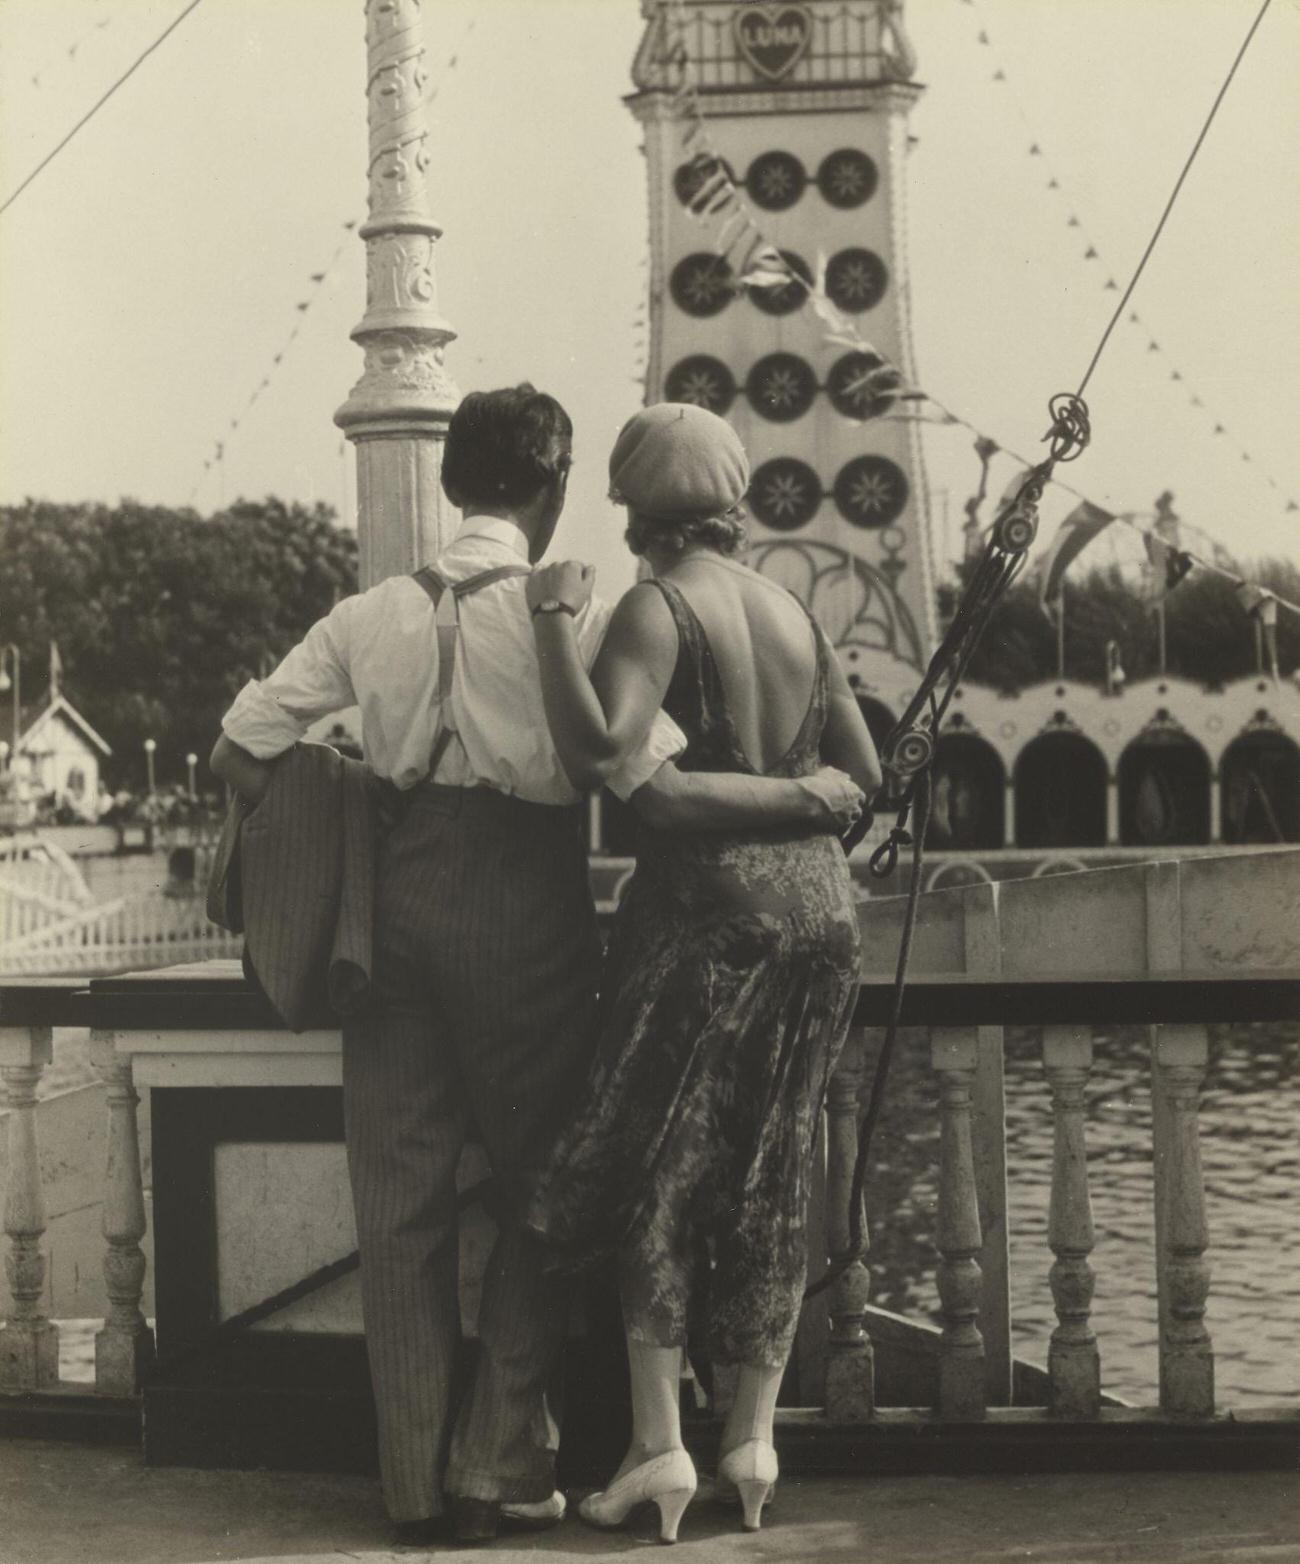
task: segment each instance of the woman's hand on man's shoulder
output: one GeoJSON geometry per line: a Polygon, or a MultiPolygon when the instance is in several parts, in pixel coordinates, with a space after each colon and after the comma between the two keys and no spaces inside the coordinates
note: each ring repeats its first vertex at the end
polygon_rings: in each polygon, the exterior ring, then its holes
{"type": "Polygon", "coordinates": [[[566,560],[538,567],[533,570],[525,583],[525,595],[530,611],[549,602],[561,602],[576,614],[591,600],[596,576],[595,567],[578,560],[566,560]]]}

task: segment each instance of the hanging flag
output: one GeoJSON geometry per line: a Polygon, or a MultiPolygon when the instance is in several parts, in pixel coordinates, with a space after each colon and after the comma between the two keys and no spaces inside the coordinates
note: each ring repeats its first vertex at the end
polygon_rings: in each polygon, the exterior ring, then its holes
{"type": "Polygon", "coordinates": [[[1150,532],[1143,532],[1143,540],[1147,557],[1139,590],[1140,597],[1152,607],[1160,605],[1168,594],[1183,580],[1193,567],[1194,562],[1191,556],[1150,532]]]}
{"type": "Polygon", "coordinates": [[[1166,490],[1156,500],[1156,517],[1152,530],[1142,532],[1146,558],[1138,595],[1153,608],[1162,604],[1164,599],[1191,570],[1194,560],[1180,548],[1180,521],[1173,507],[1173,494],[1166,490]]]}
{"type": "Polygon", "coordinates": [[[1121,662],[1119,642],[1111,638],[1106,642],[1105,651],[1106,664],[1105,673],[1106,693],[1112,697],[1122,694],[1126,682],[1126,675],[1121,662]]]}
{"type": "Polygon", "coordinates": [[[1156,500],[1156,522],[1150,531],[1141,534],[1147,556],[1137,594],[1153,608],[1159,607],[1192,567],[1192,558],[1181,549],[1181,536],[1177,513],[1173,507],[1173,494],[1167,489],[1156,500]]]}
{"type": "Polygon", "coordinates": [[[1039,601],[1045,612],[1050,613],[1059,601],[1062,581],[1068,568],[1079,555],[1115,518],[1114,514],[1104,510],[1088,501],[1083,501],[1063,520],[1053,541],[1039,568],[1039,601]]]}
{"type": "Polygon", "coordinates": [[[1257,628],[1258,644],[1270,674],[1275,684],[1279,682],[1279,671],[1277,645],[1277,631],[1278,599],[1272,592],[1254,583],[1242,581],[1236,586],[1236,596],[1243,609],[1254,619],[1257,628]]]}
{"type": "Polygon", "coordinates": [[[61,690],[62,664],[57,642],[51,639],[49,655],[49,697],[52,702],[58,698],[61,690]]]}

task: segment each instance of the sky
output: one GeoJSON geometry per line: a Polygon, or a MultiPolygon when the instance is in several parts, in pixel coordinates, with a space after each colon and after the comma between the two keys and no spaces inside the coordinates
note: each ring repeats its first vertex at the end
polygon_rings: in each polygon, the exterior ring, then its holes
{"type": "MultiPolygon", "coordinates": [[[[0,500],[140,501],[212,511],[240,496],[324,501],[352,517],[352,454],[331,421],[362,367],[348,334],[363,312],[363,244],[344,224],[365,214],[364,12],[361,0],[205,0],[0,218],[0,500]],[[221,439],[226,460],[203,469],[221,439]]],[[[1002,445],[1036,457],[1051,393],[1075,388],[1108,320],[1147,240],[1257,7],[1255,0],[908,0],[907,17],[926,91],[912,114],[908,193],[913,324],[920,385],[1002,445]]],[[[437,250],[440,307],[457,331],[447,365],[463,391],[531,379],[566,403],[577,425],[576,464],[557,551],[595,560],[607,594],[632,580],[618,513],[606,502],[604,459],[620,424],[640,404],[647,217],[639,128],[621,101],[642,25],[637,0],[432,0],[427,6],[433,209],[445,232],[437,250]]],[[[1100,505],[1140,513],[1171,488],[1180,514],[1240,559],[1300,554],[1300,395],[1300,0],[1273,0],[1134,297],[1088,389],[1094,442],[1063,476],[1100,505]]],[[[0,0],[0,199],[10,192],[183,6],[186,0],[0,0]]],[[[968,429],[934,427],[924,441],[939,554],[951,559],[978,469],[968,429]]],[[[1054,491],[1044,503],[1040,547],[1075,499],[1054,491]]],[[[1003,456],[993,464],[994,493],[1016,466],[1003,456]]]]}

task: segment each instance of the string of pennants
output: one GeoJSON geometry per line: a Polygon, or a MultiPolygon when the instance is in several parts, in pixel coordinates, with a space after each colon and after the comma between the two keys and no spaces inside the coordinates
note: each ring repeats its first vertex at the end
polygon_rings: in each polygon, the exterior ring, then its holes
{"type": "MultiPolygon", "coordinates": [[[[228,444],[268,389],[303,330],[308,316],[318,301],[325,285],[335,271],[347,247],[348,237],[357,227],[361,219],[355,216],[342,224],[343,233],[321,269],[310,274],[309,285],[304,298],[295,304],[293,324],[270,359],[242,407],[232,415],[221,437],[213,441],[210,453],[202,462],[202,471],[191,488],[186,504],[192,504],[207,477],[224,463],[228,444]]],[[[425,105],[434,101],[447,75],[457,66],[462,48],[477,24],[478,17],[474,15],[468,23],[435,82],[425,94],[425,105]]]]}
{"type": "MultiPolygon", "coordinates": [[[[1080,503],[1062,520],[1053,541],[1037,565],[1039,603],[1051,617],[1058,611],[1063,580],[1068,567],[1098,535],[1114,522],[1142,537],[1147,564],[1141,595],[1155,608],[1197,567],[1228,580],[1233,586],[1244,610],[1270,631],[1281,608],[1300,618],[1300,605],[1246,579],[1234,568],[1230,554],[1212,541],[1210,557],[1182,541],[1176,516],[1158,504],[1156,520],[1148,526],[1136,511],[1116,512],[1096,504],[1076,487],[1054,475],[1047,481],[1075,497],[1080,503]]],[[[1019,468],[1004,493],[1004,501],[1017,491],[1025,472],[1035,462],[992,438],[927,395],[944,416],[932,421],[961,426],[976,435],[974,450],[981,464],[980,487],[965,506],[972,531],[978,527],[978,511],[985,497],[990,460],[1001,451],[1015,460],[1019,468]]]]}
{"type": "Polygon", "coordinates": [[[79,53],[89,41],[112,25],[115,17],[110,13],[101,17],[83,30],[71,43],[60,48],[58,52],[47,57],[45,62],[29,74],[28,81],[35,90],[42,90],[44,79],[63,66],[64,61],[75,61],[79,53]]]}
{"type": "Polygon", "coordinates": [[[345,237],[340,239],[322,269],[310,275],[310,287],[305,298],[295,304],[295,321],[243,405],[231,418],[221,438],[214,440],[211,454],[202,462],[202,475],[196,479],[186,502],[192,504],[206,476],[225,461],[226,445],[267,390],[302,331],[308,315],[319,298],[323,286],[336,269],[347,243],[346,235],[356,229],[359,219],[353,218],[342,224],[345,237]]]}
{"type": "MultiPolygon", "coordinates": [[[[959,0],[976,11],[977,24],[976,45],[991,50],[995,67],[989,79],[1005,87],[1025,133],[1028,157],[1038,159],[1046,176],[1045,188],[1059,196],[1065,208],[1067,228],[1076,230],[1084,262],[1096,265],[1098,271],[1107,275],[1101,291],[1119,292],[1119,284],[1107,266],[1101,249],[1070,202],[1065,185],[1043,142],[1031,124],[992,37],[977,0],[959,0]]],[[[1282,488],[1276,477],[1257,462],[1254,453],[1243,444],[1161,344],[1152,327],[1137,310],[1129,310],[1126,322],[1146,337],[1148,354],[1156,356],[1167,367],[1169,384],[1178,386],[1190,407],[1202,413],[1212,427],[1212,434],[1230,444],[1243,462],[1254,466],[1264,482],[1282,498],[1282,488]]],[[[1300,513],[1300,504],[1294,496],[1285,498],[1284,511],[1289,514],[1300,513]]]]}
{"type": "MultiPolygon", "coordinates": [[[[811,279],[795,271],[764,231],[732,178],[725,160],[710,139],[685,38],[686,26],[684,0],[673,0],[668,9],[669,41],[662,63],[676,71],[676,85],[669,100],[672,113],[682,124],[680,141],[699,177],[687,208],[700,222],[715,222],[714,251],[728,260],[741,249],[741,263],[734,269],[738,286],[756,288],[802,287],[804,304],[819,318],[826,342],[849,346],[877,362],[847,389],[893,394],[901,408],[882,417],[965,427],[976,436],[975,449],[983,464],[980,493],[967,510],[973,516],[984,495],[988,461],[1001,449],[1027,468],[1035,464],[1000,443],[926,390],[904,387],[902,373],[859,333],[855,323],[838,309],[825,291],[825,259],[819,255],[817,271],[811,279]]],[[[1163,587],[1150,595],[1160,600],[1197,565],[1232,581],[1247,611],[1275,621],[1279,605],[1300,617],[1300,606],[1239,577],[1225,551],[1212,560],[1171,540],[1172,532],[1142,525],[1136,512],[1114,513],[1096,505],[1070,483],[1054,476],[1049,481],[1082,502],[1061,527],[1068,539],[1081,516],[1106,520],[1084,536],[1070,558],[1105,525],[1116,520],[1143,537],[1152,572],[1163,571],[1163,587]]],[[[1090,258],[1100,258],[1094,246],[1089,244],[1090,258]]],[[[1050,556],[1041,579],[1050,571],[1050,556]]],[[[1298,509],[1293,500],[1286,509],[1298,509]]]]}
{"type": "Polygon", "coordinates": [[[700,223],[717,223],[713,249],[729,264],[738,252],[740,261],[733,268],[737,287],[773,291],[794,286],[802,292],[800,304],[818,316],[826,342],[846,346],[876,361],[843,389],[849,394],[894,392],[901,384],[900,372],[860,333],[855,322],[835,305],[826,288],[826,256],[818,254],[816,272],[811,278],[796,269],[766,233],[733,179],[728,164],[711,140],[686,39],[687,23],[684,0],[672,0],[667,11],[668,48],[660,63],[676,73],[676,85],[668,102],[673,116],[682,123],[680,144],[688,156],[694,184],[686,208],[700,223]]]}

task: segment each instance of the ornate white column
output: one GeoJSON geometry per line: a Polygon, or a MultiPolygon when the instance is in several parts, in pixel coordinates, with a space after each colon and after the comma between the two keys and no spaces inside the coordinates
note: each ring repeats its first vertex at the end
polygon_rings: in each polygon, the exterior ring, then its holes
{"type": "Polygon", "coordinates": [[[434,557],[450,538],[455,518],[439,483],[443,440],[460,394],[442,365],[445,346],[456,334],[438,311],[433,252],[441,231],[430,213],[426,184],[428,128],[425,115],[426,71],[421,0],[366,0],[366,20],[369,145],[369,218],[359,231],[367,246],[366,314],[350,335],[364,350],[364,371],[334,419],[356,448],[360,583],[363,589],[392,574],[409,572],[434,557]]]}

